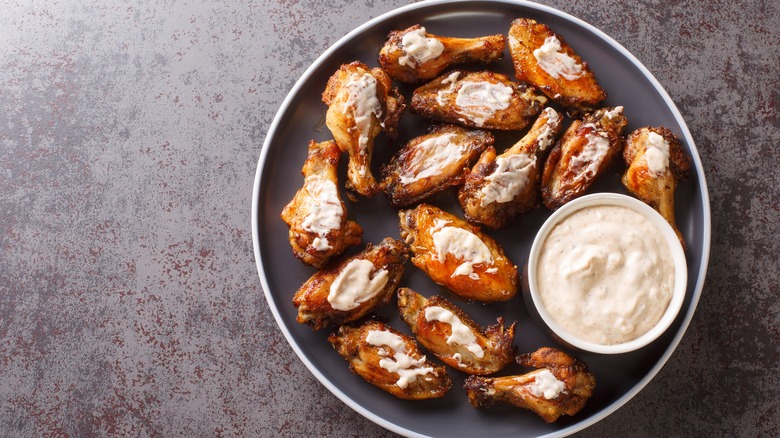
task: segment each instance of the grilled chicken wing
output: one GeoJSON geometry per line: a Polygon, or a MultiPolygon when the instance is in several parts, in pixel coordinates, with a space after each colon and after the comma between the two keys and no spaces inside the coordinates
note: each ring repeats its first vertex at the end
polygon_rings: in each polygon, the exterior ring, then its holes
{"type": "Polygon", "coordinates": [[[520,141],[497,157],[495,149],[491,147],[483,153],[478,162],[466,176],[464,184],[459,191],[458,199],[468,221],[474,223],[480,223],[495,229],[504,227],[516,215],[537,207],[539,203],[540,156],[555,139],[561,130],[562,116],[553,109],[549,107],[544,109],[532,128],[520,141]]]}
{"type": "Polygon", "coordinates": [[[600,87],[588,66],[560,36],[551,31],[549,27],[530,19],[519,18],[513,21],[509,31],[509,45],[517,79],[532,84],[553,100],[566,107],[574,110],[573,113],[584,113],[592,111],[602,101],[607,97],[606,92],[600,87]]]}
{"type": "Polygon", "coordinates": [[[339,325],[359,319],[381,305],[387,303],[400,282],[409,256],[408,249],[404,243],[387,237],[377,247],[369,244],[363,252],[342,260],[319,271],[303,284],[294,296],[293,303],[298,310],[297,321],[311,325],[316,330],[331,324],[339,325]]]}
{"type": "Polygon", "coordinates": [[[419,25],[415,25],[403,31],[391,31],[385,44],[379,52],[379,62],[381,66],[392,78],[404,83],[413,83],[434,78],[447,68],[455,64],[473,62],[488,63],[501,59],[507,41],[503,35],[496,35],[474,38],[457,38],[437,36],[426,32],[425,28],[419,25]]]}
{"type": "Polygon", "coordinates": [[[413,339],[380,322],[369,321],[358,327],[341,326],[337,334],[332,334],[328,339],[336,351],[349,362],[350,370],[368,382],[402,399],[426,399],[443,397],[451,386],[451,381],[444,366],[434,364],[427,360],[413,339]]]}
{"type": "Polygon", "coordinates": [[[401,236],[410,247],[413,253],[412,263],[423,271],[436,282],[443,285],[464,298],[483,301],[503,301],[512,298],[517,292],[518,273],[517,267],[508,260],[499,245],[490,237],[480,231],[478,227],[469,224],[453,215],[431,205],[422,204],[411,210],[399,211],[401,236]]]}
{"type": "Polygon", "coordinates": [[[602,108],[572,123],[546,160],[542,177],[542,200],[549,209],[556,209],[573,199],[582,195],[605,170],[623,147],[622,130],[628,122],[622,113],[624,107],[602,108]]]}
{"type": "Polygon", "coordinates": [[[310,141],[308,157],[303,166],[304,185],[282,211],[281,217],[289,227],[289,240],[295,256],[302,261],[317,268],[324,266],[330,258],[341,253],[349,246],[361,243],[362,229],[356,222],[347,220],[345,206],[340,197],[337,182],[337,167],[340,156],[340,150],[334,141],[317,143],[310,141]]]}
{"type": "Polygon", "coordinates": [[[484,330],[460,309],[442,297],[434,296],[429,300],[408,288],[398,288],[398,306],[402,318],[410,327],[421,344],[444,362],[454,368],[469,374],[484,375],[495,373],[511,363],[516,350],[513,345],[516,322],[508,328],[504,327],[503,318],[499,318],[496,324],[484,330]]]}
{"type": "Polygon", "coordinates": [[[329,106],[326,115],[326,123],[339,147],[349,153],[349,159],[347,188],[352,199],[357,194],[365,196],[373,196],[379,192],[379,187],[371,172],[371,159],[375,137],[383,130],[393,139],[396,135],[396,131],[401,114],[405,106],[403,98],[392,85],[390,77],[380,68],[370,69],[364,64],[357,61],[342,66],[331,77],[322,96],[323,102],[329,106]]]}
{"type": "Polygon", "coordinates": [[[519,356],[516,361],[523,366],[541,368],[523,375],[491,378],[472,376],[466,379],[464,386],[471,404],[476,407],[484,407],[496,404],[509,404],[522,408],[532,410],[548,423],[554,422],[562,415],[574,415],[582,409],[595,388],[595,378],[587,369],[585,364],[563,352],[554,348],[544,347],[531,354],[519,356]]]}
{"type": "Polygon", "coordinates": [[[430,133],[413,139],[397,153],[389,164],[383,167],[383,179],[381,186],[390,198],[392,205],[396,207],[408,205],[453,186],[461,185],[468,168],[485,148],[493,144],[493,136],[487,131],[465,129],[454,125],[440,125],[433,128],[430,133]]]}
{"type": "Polygon", "coordinates": [[[547,102],[547,98],[542,95],[533,87],[511,81],[504,75],[488,71],[470,72],[456,70],[439,77],[416,89],[413,94],[411,105],[414,112],[428,119],[459,124],[463,126],[503,130],[519,130],[525,128],[547,102]]]}
{"type": "Polygon", "coordinates": [[[622,178],[623,184],[630,192],[655,209],[666,219],[675,231],[684,249],[686,244],[675,222],[674,209],[674,193],[679,178],[686,178],[690,168],[690,162],[678,138],[669,129],[662,127],[645,127],[636,130],[628,136],[623,153],[624,159],[628,167],[622,178]]]}

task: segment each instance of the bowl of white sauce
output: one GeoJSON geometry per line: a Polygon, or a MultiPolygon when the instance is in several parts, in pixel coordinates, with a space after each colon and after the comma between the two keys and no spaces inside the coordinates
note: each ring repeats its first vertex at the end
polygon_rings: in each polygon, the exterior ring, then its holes
{"type": "Polygon", "coordinates": [[[658,212],[635,198],[614,193],[599,193],[582,197],[568,203],[551,215],[537,233],[528,258],[526,303],[530,312],[538,316],[555,337],[574,348],[595,353],[608,354],[626,353],[644,347],[660,336],[672,323],[682,307],[687,287],[687,265],[684,251],[673,229],[658,212]]]}

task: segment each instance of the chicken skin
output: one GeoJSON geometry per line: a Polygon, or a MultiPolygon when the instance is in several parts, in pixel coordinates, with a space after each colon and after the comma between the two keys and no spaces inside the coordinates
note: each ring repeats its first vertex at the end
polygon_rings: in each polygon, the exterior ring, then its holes
{"type": "Polygon", "coordinates": [[[308,156],[303,166],[304,184],[282,211],[281,217],[290,228],[289,239],[295,257],[308,264],[317,268],[323,267],[332,257],[342,253],[349,246],[361,244],[362,229],[357,223],[346,219],[346,208],[339,195],[337,176],[337,167],[341,151],[333,140],[319,143],[310,142],[308,156]]]}
{"type": "Polygon", "coordinates": [[[459,191],[458,198],[466,218],[469,222],[482,224],[494,229],[502,228],[518,214],[528,211],[539,206],[540,156],[554,141],[560,132],[563,116],[549,107],[544,109],[528,133],[513,146],[497,157],[495,149],[491,147],[483,153],[478,162],[466,176],[464,184],[459,191]]]}
{"type": "Polygon", "coordinates": [[[402,318],[409,326],[421,344],[449,366],[469,374],[484,375],[495,373],[511,363],[516,350],[513,345],[516,322],[508,328],[504,327],[503,318],[498,318],[498,323],[484,330],[459,308],[442,297],[434,296],[430,300],[407,288],[400,288],[397,293],[399,310],[402,318]]]}
{"type": "Polygon", "coordinates": [[[489,71],[471,72],[456,70],[439,77],[413,91],[411,106],[413,111],[423,117],[435,121],[453,123],[468,127],[504,130],[522,130],[539,114],[547,99],[533,87],[510,81],[507,76],[489,71]]]}
{"type": "Polygon", "coordinates": [[[555,146],[546,160],[542,176],[542,198],[545,206],[554,210],[585,193],[597,178],[606,170],[623,147],[622,131],[628,122],[623,115],[623,106],[611,108],[601,108],[579,120],[574,120],[561,139],[555,146]]]}
{"type": "Polygon", "coordinates": [[[448,288],[456,294],[466,299],[484,301],[504,301],[511,298],[517,293],[518,275],[517,267],[508,260],[498,243],[489,236],[481,232],[477,226],[472,225],[432,205],[422,204],[411,210],[399,211],[401,236],[410,247],[413,254],[412,263],[423,271],[434,281],[448,288]]]}
{"type": "Polygon", "coordinates": [[[544,347],[531,354],[521,355],[516,360],[521,365],[539,369],[523,375],[491,378],[471,376],[465,380],[464,388],[471,404],[476,407],[486,407],[496,404],[509,404],[533,411],[548,423],[555,422],[562,414],[572,416],[579,412],[593,393],[595,386],[595,378],[588,370],[585,364],[563,352],[554,348],[544,347]]]}
{"type": "Polygon", "coordinates": [[[326,114],[326,124],[340,148],[349,154],[348,176],[347,187],[350,199],[357,200],[356,194],[368,197],[376,195],[380,190],[371,170],[371,161],[375,137],[383,130],[392,138],[395,138],[400,117],[405,107],[403,98],[392,85],[390,77],[380,68],[371,69],[361,62],[356,61],[342,66],[329,79],[321,100],[329,107],[326,114]]]}
{"type": "Polygon", "coordinates": [[[379,52],[379,64],[393,79],[406,83],[413,83],[434,78],[452,65],[472,62],[479,63],[490,63],[501,59],[506,43],[505,35],[495,35],[473,38],[458,38],[437,36],[426,32],[425,28],[419,25],[414,25],[403,31],[391,31],[385,44],[379,52]]]}
{"type": "Polygon", "coordinates": [[[493,144],[494,138],[488,131],[470,130],[454,125],[437,125],[427,134],[413,139],[397,153],[389,164],[383,167],[383,178],[381,186],[390,199],[394,207],[406,206],[453,186],[462,184],[469,167],[486,148],[493,144]]]}
{"type": "Polygon", "coordinates": [[[315,331],[331,324],[338,325],[357,320],[382,305],[387,303],[398,286],[405,269],[405,265],[409,258],[408,248],[403,242],[386,237],[377,247],[369,244],[363,252],[339,261],[317,272],[301,286],[293,298],[293,304],[298,309],[297,322],[310,325],[315,331]]]}
{"type": "Polygon", "coordinates": [[[608,96],[600,86],[588,66],[574,51],[561,36],[557,35],[547,26],[530,19],[519,18],[513,21],[509,31],[509,45],[517,79],[537,87],[546,95],[563,106],[571,110],[572,114],[583,114],[591,111],[608,96]]]}
{"type": "Polygon", "coordinates": [[[328,339],[336,351],[349,362],[350,370],[369,383],[402,399],[423,399],[440,398],[444,396],[452,384],[444,366],[435,364],[427,360],[413,339],[378,321],[369,321],[358,327],[341,326],[337,333],[330,335],[328,339]]]}
{"type": "Polygon", "coordinates": [[[684,248],[687,248],[684,239],[675,222],[674,207],[674,193],[679,179],[686,178],[690,169],[690,161],[677,137],[669,129],[662,127],[644,127],[634,131],[628,136],[623,153],[624,159],[628,167],[622,178],[623,185],[633,194],[659,212],[673,228],[684,248]]]}

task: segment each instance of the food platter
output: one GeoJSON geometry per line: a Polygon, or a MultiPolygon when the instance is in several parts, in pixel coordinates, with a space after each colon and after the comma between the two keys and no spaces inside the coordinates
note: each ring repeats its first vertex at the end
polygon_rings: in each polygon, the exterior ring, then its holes
{"type": "MultiPolygon", "coordinates": [[[[606,417],[636,395],[659,371],[679,343],[693,315],[702,291],[710,249],[710,214],[705,175],[691,135],[675,105],[651,73],[617,42],[583,21],[546,6],[516,1],[426,1],[391,11],[356,28],[321,55],[303,74],[282,104],[268,132],[259,159],[252,201],[253,240],[257,267],[267,302],[280,328],[298,356],[318,380],[351,408],[383,427],[407,436],[474,436],[488,433],[493,436],[562,436],[578,431],[606,417]],[[449,369],[454,386],[443,399],[420,401],[399,400],[352,374],[343,358],[336,353],[326,339],[335,327],[317,331],[296,322],[292,298],[298,287],[316,271],[294,258],[287,239],[288,229],[278,215],[304,181],[299,171],[307,155],[307,142],[329,140],[332,136],[324,125],[325,105],[319,100],[328,78],[342,64],[358,60],[375,67],[378,51],[389,31],[421,23],[434,35],[472,37],[507,32],[511,21],[520,17],[534,18],[561,34],[587,62],[608,94],[605,106],[623,105],[628,122],[626,132],[644,126],[666,126],[679,137],[692,160],[691,175],[676,191],[677,223],[687,242],[688,288],[681,312],[667,332],[650,345],[635,352],[617,355],[574,353],[589,366],[597,381],[596,391],[583,410],[573,417],[563,417],[553,424],[546,424],[531,412],[509,407],[476,409],[469,405],[462,387],[466,375],[449,369]]],[[[443,289],[409,263],[402,284],[426,296],[441,295],[459,305],[482,326],[493,324],[498,316],[518,323],[515,343],[522,354],[544,346],[559,346],[528,314],[520,294],[507,302],[486,304],[466,302],[443,289]]],[[[399,237],[398,212],[383,195],[346,204],[351,218],[364,228],[363,243],[379,243],[384,237],[399,237]]],[[[508,257],[521,268],[526,261],[534,236],[551,212],[542,208],[514,219],[504,230],[488,232],[502,245],[508,257]]],[[[378,136],[372,167],[376,175],[381,163],[386,163],[402,143],[425,132],[428,123],[408,112],[401,119],[399,140],[393,142],[383,135],[378,136]]],[[[616,166],[588,191],[627,193],[619,181],[621,166],[616,166]]],[[[375,314],[403,333],[411,333],[399,317],[394,299],[375,314]]],[[[462,213],[451,190],[426,201],[461,217],[462,213]]],[[[496,133],[496,146],[499,151],[511,146],[524,132],[496,133]]],[[[504,59],[488,68],[512,76],[512,66],[507,53],[504,59]]],[[[512,365],[497,374],[508,375],[524,372],[518,365],[512,365]]],[[[413,87],[398,86],[408,100],[413,87]]],[[[344,182],[346,157],[340,166],[339,179],[344,182]]]]}

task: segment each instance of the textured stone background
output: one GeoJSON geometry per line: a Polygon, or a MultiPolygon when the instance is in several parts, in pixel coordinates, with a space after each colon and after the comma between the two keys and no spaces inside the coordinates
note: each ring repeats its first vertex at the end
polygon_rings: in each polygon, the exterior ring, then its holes
{"type": "MultiPolygon", "coordinates": [[[[0,435],[21,437],[110,435],[155,436],[392,436],[347,408],[312,377],[288,346],[267,308],[255,269],[250,232],[250,196],[260,146],[279,104],[298,77],[318,55],[357,24],[408,2],[364,0],[332,6],[320,1],[166,1],[36,2],[11,0],[0,10],[0,435]]],[[[780,435],[780,262],[780,171],[779,99],[780,7],[774,1],[594,2],[581,0],[543,2],[584,19],[618,40],[653,72],[678,105],[695,138],[707,173],[713,209],[712,256],[704,294],[689,331],[665,368],[634,400],[580,436],[780,435]]]]}

